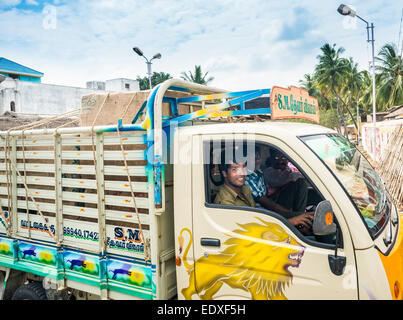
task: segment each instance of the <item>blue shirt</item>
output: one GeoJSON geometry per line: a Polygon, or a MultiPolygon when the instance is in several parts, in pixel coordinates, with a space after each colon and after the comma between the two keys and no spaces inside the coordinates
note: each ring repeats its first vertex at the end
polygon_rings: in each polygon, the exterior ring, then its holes
{"type": "MultiPolygon", "coordinates": [[[[248,169],[248,174],[246,178],[245,184],[250,187],[252,191],[252,195],[255,201],[263,196],[265,196],[267,192],[266,186],[265,184],[263,172],[261,170],[257,170],[253,172],[249,170],[248,169]]],[[[257,203],[256,204],[257,206],[261,206],[257,203]]]]}

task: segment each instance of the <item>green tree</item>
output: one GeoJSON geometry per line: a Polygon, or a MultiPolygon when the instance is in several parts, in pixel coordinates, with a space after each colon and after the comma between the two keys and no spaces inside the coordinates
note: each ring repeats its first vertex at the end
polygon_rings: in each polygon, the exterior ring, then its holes
{"type": "Polygon", "coordinates": [[[327,109],[332,107],[331,101],[328,97],[328,93],[326,89],[318,85],[318,84],[314,75],[309,74],[305,74],[304,76],[304,80],[300,80],[299,82],[302,89],[307,90],[309,95],[318,99],[318,103],[320,108],[323,109],[327,109]]]}
{"type": "MultiPolygon", "coordinates": [[[[153,72],[151,79],[152,86],[154,87],[159,84],[167,80],[172,78],[172,77],[169,73],[159,72],[153,72]]],[[[139,81],[140,90],[148,90],[149,88],[149,80],[147,76],[145,77],[141,77],[137,76],[136,80],[139,81]]]]}
{"type": "Polygon", "coordinates": [[[359,110],[359,101],[363,92],[366,90],[364,86],[368,85],[364,82],[364,78],[367,72],[358,70],[358,63],[355,63],[351,57],[348,60],[346,67],[346,80],[342,88],[342,95],[344,96],[344,100],[354,109],[357,117],[357,108],[359,110]]]}
{"type": "Polygon", "coordinates": [[[379,107],[378,110],[384,110],[390,107],[403,104],[403,65],[402,56],[397,53],[396,45],[390,43],[384,45],[380,50],[376,59],[381,64],[375,67],[378,73],[376,77],[377,87],[377,103],[379,107]]]}
{"type": "Polygon", "coordinates": [[[319,86],[329,89],[333,96],[337,98],[337,106],[343,125],[345,125],[344,114],[344,110],[346,110],[355,126],[358,131],[357,124],[346,102],[343,98],[343,91],[346,84],[349,73],[350,60],[341,57],[341,54],[344,53],[345,49],[341,47],[336,49],[336,44],[331,45],[327,43],[321,47],[322,54],[317,56],[319,62],[315,69],[315,77],[319,86]]]}
{"type": "Polygon", "coordinates": [[[333,129],[336,127],[338,127],[340,124],[338,115],[336,111],[337,110],[332,109],[324,110],[326,109],[321,109],[320,112],[320,124],[323,126],[333,129]]]}
{"type": "Polygon", "coordinates": [[[305,74],[304,76],[304,80],[300,80],[299,82],[301,86],[303,89],[308,91],[309,95],[314,97],[318,98],[320,94],[319,94],[318,90],[314,77],[310,74],[305,74]]]}
{"type": "MultiPolygon", "coordinates": [[[[335,44],[331,45],[327,43],[321,47],[321,54],[317,56],[318,62],[312,74],[305,74],[304,79],[300,81],[301,87],[307,90],[310,95],[318,98],[321,115],[321,124],[323,119],[323,124],[330,127],[338,121],[337,131],[342,125],[346,125],[345,115],[348,114],[351,119],[349,123],[354,123],[357,129],[355,118],[353,117],[352,110],[357,117],[357,108],[361,116],[364,113],[372,113],[372,76],[368,71],[364,70],[360,71],[357,64],[352,58],[346,59],[341,56],[344,52],[343,47],[337,48],[335,44]]],[[[398,54],[396,45],[392,44],[386,44],[381,49],[377,58],[376,75],[377,110],[381,111],[394,106],[403,104],[403,70],[402,53],[398,54]]]]}
{"type": "Polygon", "coordinates": [[[182,79],[187,81],[196,83],[206,85],[215,79],[213,78],[215,77],[210,77],[206,78],[208,74],[208,72],[207,71],[204,75],[203,73],[200,65],[195,65],[195,68],[193,72],[192,71],[184,72],[181,73],[181,77],[182,79]]]}
{"type": "Polygon", "coordinates": [[[371,112],[372,110],[372,77],[371,75],[368,71],[364,70],[362,72],[362,87],[360,92],[360,96],[358,101],[360,108],[360,112],[363,112],[367,114],[371,112]]]}

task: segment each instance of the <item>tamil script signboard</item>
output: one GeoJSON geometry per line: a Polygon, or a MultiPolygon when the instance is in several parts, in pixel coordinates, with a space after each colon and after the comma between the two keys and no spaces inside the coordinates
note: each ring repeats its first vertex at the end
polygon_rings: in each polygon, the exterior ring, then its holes
{"type": "Polygon", "coordinates": [[[275,86],[271,91],[271,107],[272,119],[297,118],[307,119],[319,123],[319,112],[318,101],[316,98],[309,96],[308,91],[294,86],[292,86],[288,89],[275,86]]]}

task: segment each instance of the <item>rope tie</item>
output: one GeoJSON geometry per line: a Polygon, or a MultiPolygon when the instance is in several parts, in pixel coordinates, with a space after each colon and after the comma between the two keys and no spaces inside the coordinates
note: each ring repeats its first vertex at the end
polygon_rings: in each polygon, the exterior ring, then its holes
{"type": "MultiPolygon", "coordinates": [[[[119,123],[117,126],[117,130],[119,141],[120,146],[122,153],[128,180],[130,188],[131,195],[134,205],[136,215],[142,239],[143,239],[144,245],[144,256],[147,263],[151,260],[151,256],[149,251],[150,247],[150,239],[146,239],[144,236],[143,230],[139,213],[133,188],[128,166],[127,161],[125,150],[122,141],[119,128],[119,123]]],[[[123,119],[126,114],[128,110],[130,105],[135,97],[135,93],[134,93],[131,98],[129,102],[126,106],[124,111],[119,119],[123,119]]]]}
{"type": "Polygon", "coordinates": [[[144,254],[146,262],[150,261],[149,244],[149,242],[147,246],[147,241],[150,239],[145,239],[142,226],[136,201],[132,184],[128,166],[127,164],[127,160],[124,148],[120,134],[119,126],[117,126],[117,131],[119,139],[119,141],[122,153],[126,171],[129,184],[130,188],[131,196],[134,204],[136,216],[137,218],[140,231],[142,238],[144,242],[144,254]]]}

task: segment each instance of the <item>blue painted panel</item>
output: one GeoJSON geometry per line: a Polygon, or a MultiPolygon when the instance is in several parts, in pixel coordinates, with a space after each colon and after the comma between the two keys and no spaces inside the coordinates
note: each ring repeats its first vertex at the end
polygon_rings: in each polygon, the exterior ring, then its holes
{"type": "Polygon", "coordinates": [[[21,75],[19,77],[21,81],[26,81],[39,83],[41,82],[41,78],[37,77],[33,77],[21,75]]]}

